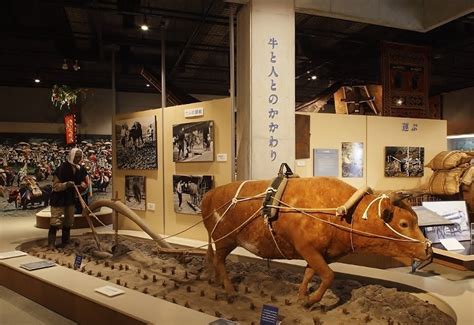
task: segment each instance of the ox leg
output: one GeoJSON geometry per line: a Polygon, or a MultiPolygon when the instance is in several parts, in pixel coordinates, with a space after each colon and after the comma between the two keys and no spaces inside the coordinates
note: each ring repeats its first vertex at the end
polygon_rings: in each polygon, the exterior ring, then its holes
{"type": "Polygon", "coordinates": [[[314,275],[314,273],[318,274],[321,280],[321,283],[319,287],[309,298],[306,304],[310,306],[317,302],[319,302],[322,298],[327,289],[331,286],[334,278],[334,273],[320,254],[312,250],[311,254],[307,254],[303,255],[303,256],[310,266],[305,272],[305,277],[310,275],[314,275]],[[307,270],[312,269],[312,274],[309,272],[311,272],[307,270]]]}
{"type": "Polygon", "coordinates": [[[228,255],[235,247],[216,247],[216,252],[215,252],[213,264],[214,264],[214,269],[216,273],[216,280],[223,284],[225,289],[229,293],[234,293],[235,290],[228,276],[227,272],[225,268],[225,260],[228,255]]]}
{"type": "Polygon", "coordinates": [[[305,270],[303,280],[299,288],[298,295],[298,300],[304,300],[306,296],[309,282],[310,282],[315,273],[315,271],[308,265],[305,270]]]}

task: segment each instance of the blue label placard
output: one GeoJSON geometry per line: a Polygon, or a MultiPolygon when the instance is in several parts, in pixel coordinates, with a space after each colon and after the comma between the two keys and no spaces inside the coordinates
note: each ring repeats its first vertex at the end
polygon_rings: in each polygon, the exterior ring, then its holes
{"type": "Polygon", "coordinates": [[[261,325],[274,325],[278,324],[278,307],[273,306],[269,305],[262,305],[262,310],[260,322],[261,325]]]}
{"type": "Polygon", "coordinates": [[[82,261],[83,257],[79,255],[76,255],[74,265],[74,267],[78,269],[79,268],[80,268],[82,261]]]}

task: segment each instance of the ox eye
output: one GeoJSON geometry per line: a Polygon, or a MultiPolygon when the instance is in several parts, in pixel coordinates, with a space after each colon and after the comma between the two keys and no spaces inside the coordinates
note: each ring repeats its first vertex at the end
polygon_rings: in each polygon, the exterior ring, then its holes
{"type": "Polygon", "coordinates": [[[408,227],[408,223],[406,221],[402,221],[401,223],[400,221],[400,226],[403,228],[407,228],[408,227]]]}

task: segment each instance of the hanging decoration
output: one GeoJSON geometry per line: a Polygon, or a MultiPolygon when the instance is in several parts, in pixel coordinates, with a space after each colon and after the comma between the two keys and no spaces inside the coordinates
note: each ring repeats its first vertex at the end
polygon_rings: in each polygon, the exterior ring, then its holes
{"type": "Polygon", "coordinates": [[[78,95],[85,93],[85,89],[80,88],[74,89],[66,85],[54,85],[52,90],[52,94],[51,99],[53,106],[62,110],[63,106],[66,106],[67,110],[71,108],[71,105],[76,104],[78,95]]]}
{"type": "Polygon", "coordinates": [[[65,131],[66,143],[67,144],[75,144],[77,141],[77,127],[76,118],[75,114],[68,114],[64,116],[65,131]]]}

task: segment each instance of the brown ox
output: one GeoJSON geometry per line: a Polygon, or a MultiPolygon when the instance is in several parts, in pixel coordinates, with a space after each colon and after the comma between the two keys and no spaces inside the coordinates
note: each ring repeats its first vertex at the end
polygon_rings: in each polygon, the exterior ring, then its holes
{"type": "MultiPolygon", "coordinates": [[[[225,259],[230,252],[239,246],[262,258],[281,259],[305,259],[309,266],[299,290],[299,298],[310,304],[320,301],[323,295],[332,282],[335,275],[327,264],[351,252],[367,252],[389,256],[402,256],[425,260],[431,256],[430,245],[418,228],[416,215],[410,207],[400,201],[396,202],[370,194],[365,195],[343,216],[336,216],[335,211],[315,212],[303,212],[292,209],[280,209],[278,219],[272,222],[275,241],[259,210],[262,206],[262,196],[232,204],[232,200],[239,188],[241,182],[235,182],[214,189],[206,194],[202,202],[202,216],[211,241],[215,242],[216,252],[209,244],[208,261],[213,267],[217,280],[222,282],[227,292],[231,293],[235,290],[225,270],[225,259]],[[308,281],[315,272],[321,277],[321,285],[310,297],[306,297],[308,281]],[[367,220],[362,217],[368,206],[367,220]],[[387,224],[399,233],[390,230],[387,224]],[[351,226],[353,230],[351,239],[351,226]]],[[[344,205],[356,191],[354,187],[334,178],[317,177],[313,178],[290,178],[280,200],[289,206],[301,209],[334,208],[344,205]]],[[[237,198],[250,198],[265,192],[270,185],[270,181],[248,181],[241,188],[237,198]]]]}

